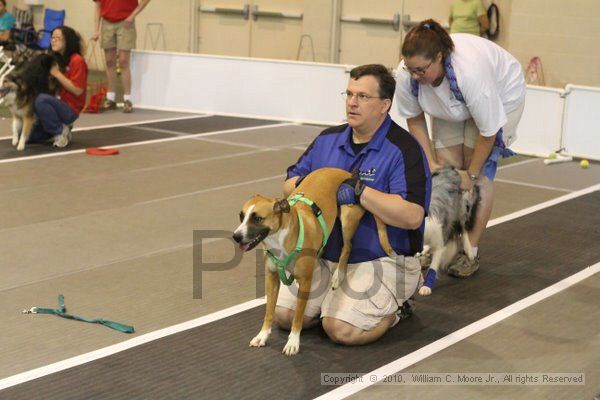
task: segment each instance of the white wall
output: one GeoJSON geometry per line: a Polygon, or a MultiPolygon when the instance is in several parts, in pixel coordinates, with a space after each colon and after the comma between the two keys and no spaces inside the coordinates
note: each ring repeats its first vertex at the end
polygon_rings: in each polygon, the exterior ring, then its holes
{"type": "Polygon", "coordinates": [[[562,146],[566,148],[566,153],[578,157],[600,160],[600,88],[581,86],[567,85],[566,90],[565,115],[563,130],[562,146]]]}
{"type": "MultiPolygon", "coordinates": [[[[349,67],[344,65],[270,60],[157,52],[135,51],[132,58],[134,103],[141,107],[185,110],[210,113],[227,114],[325,124],[336,124],[345,120],[344,103],[340,93],[346,89],[349,67]]],[[[523,154],[546,156],[562,147],[571,155],[600,160],[600,111],[600,89],[569,85],[566,90],[529,86],[527,90],[526,106],[517,133],[518,139],[511,148],[523,154]]],[[[390,115],[405,128],[406,122],[396,114],[394,106],[390,115]]]]}
{"type": "Polygon", "coordinates": [[[517,129],[517,140],[511,145],[511,149],[521,154],[540,156],[545,157],[561,148],[562,123],[564,104],[564,90],[547,88],[536,86],[528,86],[526,97],[525,108],[522,117],[517,129]]]}
{"type": "Polygon", "coordinates": [[[344,110],[341,93],[346,87],[347,81],[346,66],[332,64],[304,63],[220,56],[134,51],[132,59],[132,95],[135,104],[144,107],[168,109],[179,109],[226,114],[236,114],[307,122],[336,123],[344,118],[344,110]]]}

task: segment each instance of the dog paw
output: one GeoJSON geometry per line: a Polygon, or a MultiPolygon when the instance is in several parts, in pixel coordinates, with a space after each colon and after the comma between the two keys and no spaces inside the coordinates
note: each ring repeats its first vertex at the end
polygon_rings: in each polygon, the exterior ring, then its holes
{"type": "Polygon", "coordinates": [[[12,145],[15,146],[17,145],[19,140],[18,137],[14,137],[13,135],[12,141],[12,145]]]}
{"type": "Polygon", "coordinates": [[[474,254],[472,250],[473,249],[466,248],[465,246],[465,253],[467,257],[470,261],[473,261],[475,258],[474,254]]]}
{"type": "Polygon", "coordinates": [[[292,333],[290,333],[288,340],[284,348],[283,349],[282,353],[287,356],[292,356],[296,355],[299,351],[300,344],[299,341],[299,335],[295,335],[292,333]]]}
{"type": "Polygon", "coordinates": [[[25,148],[25,144],[23,143],[19,143],[17,147],[18,152],[19,151],[23,151],[25,148]]]}
{"type": "Polygon", "coordinates": [[[332,277],[332,289],[335,290],[339,287],[340,282],[339,281],[339,269],[338,271],[337,268],[332,277]]]}
{"type": "Polygon", "coordinates": [[[432,293],[432,289],[430,287],[426,286],[421,286],[421,287],[419,290],[419,294],[422,296],[428,296],[432,293]]]}
{"type": "Polygon", "coordinates": [[[339,288],[345,278],[345,272],[340,272],[339,268],[335,270],[335,271],[332,278],[332,289],[335,290],[339,288]]]}
{"type": "Polygon", "coordinates": [[[261,332],[251,340],[249,346],[252,347],[264,347],[270,334],[270,331],[261,331],[261,332]]]}

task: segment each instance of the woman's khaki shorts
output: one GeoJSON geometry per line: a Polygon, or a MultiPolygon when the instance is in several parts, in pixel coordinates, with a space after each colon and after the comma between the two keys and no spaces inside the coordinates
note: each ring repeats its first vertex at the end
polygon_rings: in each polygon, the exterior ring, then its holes
{"type": "MultiPolygon", "coordinates": [[[[331,289],[331,281],[332,271],[337,264],[321,259],[315,264],[313,275],[311,291],[305,312],[306,317],[330,317],[342,320],[366,331],[370,330],[379,324],[384,317],[395,313],[405,300],[414,294],[418,287],[421,269],[417,258],[399,256],[396,261],[386,257],[367,262],[355,264],[349,264],[346,278],[340,287],[335,291],[331,289]]],[[[297,285],[295,281],[291,286],[280,285],[279,294],[276,305],[294,310],[296,306],[297,285]]]]}
{"type": "Polygon", "coordinates": [[[101,47],[104,49],[111,49],[116,48],[120,50],[131,50],[135,48],[136,44],[136,31],[134,23],[128,28],[123,27],[124,21],[117,22],[113,23],[102,19],[101,38],[101,47]]]}
{"type": "MultiPolygon", "coordinates": [[[[431,121],[432,140],[435,148],[446,148],[464,144],[465,147],[474,148],[477,138],[481,133],[475,124],[473,119],[458,122],[454,121],[446,121],[438,118],[432,117],[431,121]]],[[[502,127],[503,133],[503,140],[507,148],[516,138],[516,129],[523,113],[524,105],[524,101],[517,109],[507,114],[507,123],[502,127]]]]}

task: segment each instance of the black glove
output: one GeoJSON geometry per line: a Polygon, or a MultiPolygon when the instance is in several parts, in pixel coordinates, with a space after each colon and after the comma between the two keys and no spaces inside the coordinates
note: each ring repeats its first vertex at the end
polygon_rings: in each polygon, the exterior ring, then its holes
{"type": "Polygon", "coordinates": [[[338,190],[337,195],[337,201],[338,205],[343,205],[360,204],[360,196],[364,190],[365,186],[360,179],[358,172],[354,172],[352,177],[347,179],[343,181],[338,190]]]}

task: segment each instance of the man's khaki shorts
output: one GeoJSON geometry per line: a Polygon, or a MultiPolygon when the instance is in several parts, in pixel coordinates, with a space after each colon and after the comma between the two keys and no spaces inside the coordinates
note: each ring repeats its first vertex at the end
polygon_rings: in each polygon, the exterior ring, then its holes
{"type": "MultiPolygon", "coordinates": [[[[464,144],[465,147],[474,148],[475,144],[480,132],[473,119],[458,122],[452,121],[447,121],[434,117],[431,122],[432,140],[435,148],[446,148],[464,144]]],[[[503,133],[503,140],[507,148],[516,140],[516,130],[524,109],[524,101],[517,109],[507,114],[507,123],[502,127],[503,133]]]]}
{"type": "MultiPolygon", "coordinates": [[[[311,293],[305,311],[306,317],[330,317],[342,320],[366,331],[370,330],[377,326],[384,317],[395,313],[402,304],[417,290],[420,278],[421,267],[417,258],[399,256],[396,261],[386,257],[371,261],[355,264],[349,264],[346,278],[340,287],[335,291],[331,289],[332,270],[338,264],[320,259],[314,266],[311,293]]],[[[281,284],[276,305],[295,310],[298,287],[295,281],[290,287],[281,284]]]]}
{"type": "Polygon", "coordinates": [[[135,24],[133,24],[128,28],[123,27],[124,21],[113,23],[102,19],[101,38],[101,47],[104,49],[111,49],[116,48],[119,50],[131,50],[135,48],[136,44],[136,33],[135,24]]]}

